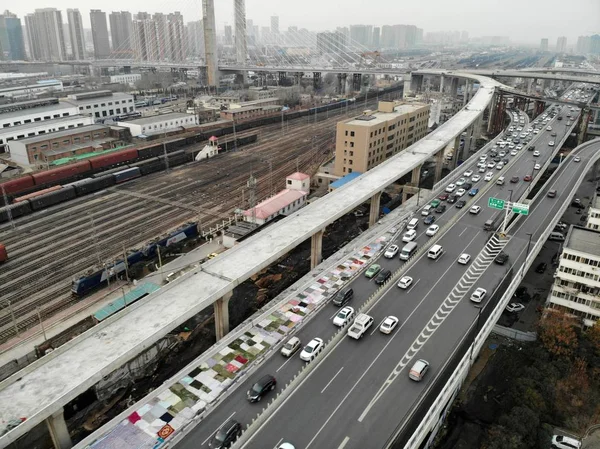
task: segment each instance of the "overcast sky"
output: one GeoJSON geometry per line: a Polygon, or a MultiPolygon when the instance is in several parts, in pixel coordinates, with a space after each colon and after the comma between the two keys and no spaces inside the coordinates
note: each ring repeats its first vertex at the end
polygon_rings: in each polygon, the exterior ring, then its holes
{"type": "MultiPolygon", "coordinates": [[[[425,33],[432,31],[466,30],[471,37],[497,35],[508,35],[513,42],[539,43],[540,38],[548,37],[552,46],[558,36],[567,35],[569,46],[575,44],[577,36],[600,33],[600,0],[376,0],[246,0],[246,17],[259,26],[268,26],[272,15],[280,16],[280,31],[292,25],[318,31],[354,24],[388,25],[397,24],[413,24],[424,29],[425,33]]],[[[53,6],[64,11],[68,8],[80,8],[85,26],[89,26],[89,7],[108,12],[115,10],[127,10],[133,13],[140,11],[168,13],[177,10],[181,11],[186,22],[201,19],[201,0],[101,0],[55,0],[50,3],[46,0],[25,0],[15,3],[6,1],[6,6],[21,17],[37,8],[53,6]]],[[[215,0],[217,28],[222,29],[225,23],[233,24],[233,0],[215,0]]],[[[66,12],[63,12],[63,21],[67,21],[66,12]]]]}

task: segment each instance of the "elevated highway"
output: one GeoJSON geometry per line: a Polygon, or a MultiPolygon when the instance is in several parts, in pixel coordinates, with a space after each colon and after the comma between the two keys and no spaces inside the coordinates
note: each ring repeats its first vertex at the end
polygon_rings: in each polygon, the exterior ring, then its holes
{"type": "MultiPolygon", "coordinates": [[[[372,199],[372,224],[377,216],[380,193],[388,186],[411,170],[418,173],[422,164],[432,157],[441,158],[448,144],[456,143],[462,132],[481,120],[482,115],[492,102],[495,91],[502,84],[485,77],[473,75],[480,87],[470,103],[451,119],[428,136],[341,189],[328,195],[244,242],[165,287],[118,315],[97,326],[0,383],[0,421],[7,422],[20,417],[27,417],[22,424],[0,437],[0,448],[6,447],[35,426],[46,420],[50,428],[61,435],[62,445],[68,446],[68,436],[62,415],[62,407],[139,353],[153,344],[173,329],[204,309],[214,304],[218,335],[223,336],[228,330],[228,302],[232,289],[255,273],[266,267],[307,239],[320,240],[326,226],[366,201],[372,199]]],[[[313,257],[320,260],[320,252],[313,257]]]]}
{"type": "MultiPolygon", "coordinates": [[[[511,230],[507,237],[494,237],[483,229],[484,222],[493,217],[502,217],[504,213],[486,207],[489,196],[513,201],[526,195],[533,184],[523,181],[523,176],[540,173],[534,167],[535,162],[546,166],[561,145],[548,146],[549,141],[563,142],[573,128],[555,120],[551,125],[555,130],[541,133],[534,143],[542,156],[533,157],[533,152],[522,149],[501,172],[493,169],[495,175],[492,182],[477,181],[474,186],[482,190],[461,210],[450,204],[444,213],[436,215],[435,223],[441,226],[440,234],[432,238],[425,235],[426,226],[419,224],[417,242],[424,251],[436,242],[444,247],[444,255],[433,261],[423,252],[406,266],[397,258],[376,260],[385,269],[411,276],[414,284],[407,290],[398,289],[393,282],[374,303],[368,304],[377,286],[363,275],[353,281],[354,297],[350,305],[373,316],[375,324],[362,341],[355,341],[337,333],[330,319],[339,310],[332,306],[319,314],[296,334],[305,343],[317,336],[334,346],[313,366],[301,373],[304,363],[296,357],[288,360],[275,353],[222,404],[210,414],[175,447],[179,449],[204,448],[211,437],[224,422],[232,418],[245,425],[253,420],[262,407],[247,403],[245,393],[258,378],[266,374],[277,375],[280,384],[289,382],[297,372],[304,378],[289,390],[283,399],[252,426],[242,448],[276,447],[283,440],[302,448],[384,448],[395,434],[406,442],[415,429],[412,412],[419,408],[426,392],[448,377],[449,362],[465,348],[465,335],[474,338],[475,324],[480,316],[483,322],[499,300],[496,295],[491,303],[489,298],[505,279],[520,269],[528,242],[528,233],[533,228],[538,234],[559,218],[546,204],[530,214],[522,223],[529,223],[527,228],[511,230]],[[432,365],[424,382],[417,384],[409,380],[406,371],[417,358],[426,358],[432,365]],[[378,326],[388,314],[400,318],[399,328],[390,337],[379,333],[378,326]],[[489,294],[481,308],[475,308],[468,298],[476,287],[485,287],[489,294]],[[510,255],[509,264],[502,266],[491,262],[501,250],[510,255]],[[461,253],[469,253],[473,261],[467,266],[456,264],[461,253]],[[470,205],[479,205],[483,210],[476,216],[468,212],[470,205]],[[495,181],[501,175],[507,179],[505,185],[497,185],[495,181]],[[517,183],[507,182],[512,176],[520,177],[517,183]]],[[[587,163],[577,164],[569,158],[562,164],[568,175],[552,185],[561,192],[555,206],[569,200],[571,182],[587,163]]],[[[470,161],[462,170],[473,169],[476,161],[470,161]]],[[[421,416],[417,415],[414,420],[419,423],[421,416]]]]}

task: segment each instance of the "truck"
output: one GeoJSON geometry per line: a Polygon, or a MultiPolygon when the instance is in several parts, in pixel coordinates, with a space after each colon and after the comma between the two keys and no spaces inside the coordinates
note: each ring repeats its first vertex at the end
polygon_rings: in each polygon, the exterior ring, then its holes
{"type": "Polygon", "coordinates": [[[498,221],[499,216],[497,215],[494,217],[493,217],[485,222],[483,228],[486,231],[493,231],[496,229],[498,221]]]}
{"type": "Polygon", "coordinates": [[[372,317],[366,314],[360,313],[356,318],[352,326],[348,329],[347,334],[350,338],[358,339],[362,338],[368,329],[370,328],[374,321],[372,317]]]}

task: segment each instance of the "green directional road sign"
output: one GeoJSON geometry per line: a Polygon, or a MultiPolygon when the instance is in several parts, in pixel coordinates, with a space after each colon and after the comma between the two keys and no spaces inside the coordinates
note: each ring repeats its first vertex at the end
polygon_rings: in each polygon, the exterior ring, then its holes
{"type": "Polygon", "coordinates": [[[529,206],[528,204],[518,203],[513,203],[512,206],[512,212],[517,214],[528,215],[529,211],[529,206]]]}
{"type": "Polygon", "coordinates": [[[488,207],[501,210],[503,209],[505,204],[505,200],[500,199],[492,197],[491,196],[488,200],[488,207]]]}

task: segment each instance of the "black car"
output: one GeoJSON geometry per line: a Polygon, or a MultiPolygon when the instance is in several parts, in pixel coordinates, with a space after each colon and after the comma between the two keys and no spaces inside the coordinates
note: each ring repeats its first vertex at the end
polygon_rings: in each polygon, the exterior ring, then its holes
{"type": "Polygon", "coordinates": [[[215,434],[209,443],[210,448],[215,449],[222,449],[229,448],[237,439],[241,435],[242,431],[242,427],[240,423],[232,419],[221,426],[215,434]]]}
{"type": "Polygon", "coordinates": [[[492,160],[497,163],[502,161],[501,160],[501,159],[498,155],[496,158],[495,156],[492,160]]]}
{"type": "Polygon", "coordinates": [[[461,187],[466,191],[467,191],[471,189],[472,188],[472,184],[470,183],[466,183],[461,187]]]}
{"type": "Polygon", "coordinates": [[[383,269],[378,275],[375,280],[375,284],[381,285],[385,283],[391,276],[391,271],[387,269],[383,269]]]}
{"type": "Polygon", "coordinates": [[[535,271],[538,273],[544,273],[547,267],[547,264],[543,262],[536,267],[535,271]]]}
{"type": "Polygon", "coordinates": [[[528,151],[533,151],[535,150],[535,146],[533,145],[532,145],[528,147],[528,151]]]}
{"type": "Polygon", "coordinates": [[[452,204],[456,202],[457,201],[457,197],[455,195],[451,195],[449,198],[448,196],[447,203],[452,204]]]}
{"type": "Polygon", "coordinates": [[[466,205],[466,201],[462,200],[461,200],[456,203],[455,207],[460,209],[464,207],[466,205]]]}
{"type": "Polygon", "coordinates": [[[271,375],[265,375],[258,380],[250,389],[247,393],[247,397],[250,402],[258,402],[266,393],[275,389],[277,382],[275,378],[271,375]]]}
{"type": "Polygon", "coordinates": [[[509,258],[508,254],[504,253],[505,252],[500,252],[496,257],[494,261],[498,264],[503,265],[507,262],[509,258]]]}
{"type": "Polygon", "coordinates": [[[435,216],[431,215],[428,216],[424,218],[424,224],[428,225],[432,224],[435,220],[435,216]]]}
{"type": "Polygon", "coordinates": [[[502,161],[505,165],[509,163],[509,159],[508,158],[504,158],[503,160],[502,158],[502,161]]]}
{"type": "Polygon", "coordinates": [[[446,207],[448,207],[444,204],[440,204],[435,210],[436,213],[442,213],[446,211],[446,207]]]}

